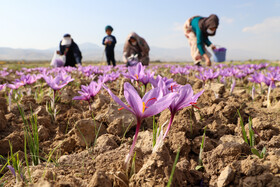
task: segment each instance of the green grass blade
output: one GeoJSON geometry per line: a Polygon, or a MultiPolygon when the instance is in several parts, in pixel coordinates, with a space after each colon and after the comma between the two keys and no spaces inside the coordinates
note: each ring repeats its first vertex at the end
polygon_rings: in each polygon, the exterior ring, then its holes
{"type": "Polygon", "coordinates": [[[136,152],[135,150],[134,156],[132,162],[131,170],[130,173],[129,178],[131,178],[134,173],[135,175],[135,164],[136,156],[136,152]]]}
{"type": "Polygon", "coordinates": [[[243,138],[246,143],[249,144],[246,133],[244,125],[243,120],[239,111],[238,109],[237,112],[240,118],[240,123],[242,130],[243,138]]]}
{"type": "Polygon", "coordinates": [[[251,148],[251,151],[252,153],[260,158],[262,158],[257,149],[253,148],[251,148]]]}
{"type": "Polygon", "coordinates": [[[173,176],[175,171],[177,162],[178,162],[180,151],[180,149],[178,149],[174,163],[172,169],[170,177],[168,182],[167,187],[170,187],[172,183],[173,176]]]}

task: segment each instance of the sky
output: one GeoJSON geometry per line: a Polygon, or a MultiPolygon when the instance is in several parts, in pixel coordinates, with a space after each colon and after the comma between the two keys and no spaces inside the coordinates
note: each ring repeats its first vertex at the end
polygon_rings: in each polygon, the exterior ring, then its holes
{"type": "Polygon", "coordinates": [[[134,31],[146,39],[150,46],[166,48],[175,48],[188,47],[188,43],[183,33],[183,24],[189,18],[195,15],[208,16],[213,13],[217,14],[220,19],[220,24],[215,37],[209,38],[213,43],[227,48],[230,50],[239,49],[237,50],[252,51],[262,54],[266,57],[270,57],[276,59],[280,59],[280,0],[237,0],[231,1],[217,0],[142,0],[60,0],[0,0],[0,47],[25,48],[46,49],[56,47],[65,33],[70,33],[75,41],[79,44],[90,42],[101,46],[101,42],[105,34],[104,27],[109,24],[113,26],[114,30],[113,35],[116,36],[118,43],[123,43],[130,32],[134,31]]]}

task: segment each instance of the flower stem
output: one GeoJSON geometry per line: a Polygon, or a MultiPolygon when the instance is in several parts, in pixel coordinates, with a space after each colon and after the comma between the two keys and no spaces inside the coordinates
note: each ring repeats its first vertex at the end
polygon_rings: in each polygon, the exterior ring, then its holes
{"type": "Polygon", "coordinates": [[[271,81],[269,88],[268,87],[267,101],[267,107],[268,109],[271,105],[270,100],[270,95],[272,86],[272,82],[271,81]]]}
{"type": "Polygon", "coordinates": [[[165,133],[162,139],[163,141],[166,136],[170,128],[174,118],[175,114],[171,113],[171,117],[167,128],[165,133]]]}
{"type": "Polygon", "coordinates": [[[128,163],[130,159],[132,154],[133,154],[133,152],[136,142],[139,130],[140,130],[141,122],[141,120],[139,119],[137,119],[137,123],[136,130],[133,141],[131,148],[128,155],[127,156],[125,160],[125,164],[126,164],[128,163]]]}

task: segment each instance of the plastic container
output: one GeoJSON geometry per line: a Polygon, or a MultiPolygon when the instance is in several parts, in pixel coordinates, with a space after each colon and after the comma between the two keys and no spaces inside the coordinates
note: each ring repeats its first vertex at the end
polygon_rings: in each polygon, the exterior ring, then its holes
{"type": "Polygon", "coordinates": [[[214,56],[214,62],[222,62],[226,61],[226,51],[227,49],[223,47],[219,48],[217,48],[213,50],[214,56]]]}

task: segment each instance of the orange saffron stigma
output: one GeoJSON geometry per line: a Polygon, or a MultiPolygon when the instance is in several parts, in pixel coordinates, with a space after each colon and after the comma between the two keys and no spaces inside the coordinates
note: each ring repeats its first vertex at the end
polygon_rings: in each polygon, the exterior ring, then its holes
{"type": "Polygon", "coordinates": [[[145,102],[141,102],[143,103],[143,111],[142,112],[144,113],[146,106],[145,107],[145,102]]]}
{"type": "MultiPolygon", "coordinates": [[[[118,109],[119,111],[124,109],[124,107],[118,109]]],[[[126,106],[130,107],[130,105],[128,105],[126,106]]]]}
{"type": "Polygon", "coordinates": [[[201,109],[194,104],[198,104],[193,102],[189,104],[193,105],[192,106],[198,109],[201,109]]]}
{"type": "Polygon", "coordinates": [[[139,78],[137,74],[135,74],[135,76],[137,79],[138,81],[139,78]]]}

